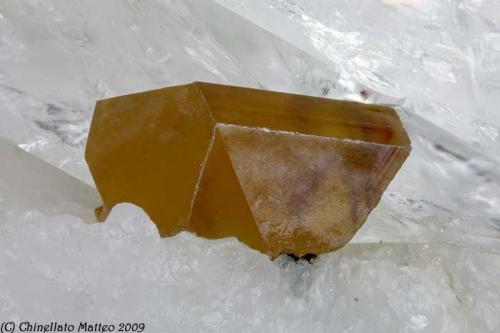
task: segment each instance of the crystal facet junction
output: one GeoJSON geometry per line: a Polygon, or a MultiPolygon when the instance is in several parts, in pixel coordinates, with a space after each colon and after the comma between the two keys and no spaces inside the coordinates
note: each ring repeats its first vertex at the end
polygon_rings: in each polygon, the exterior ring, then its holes
{"type": "Polygon", "coordinates": [[[185,229],[207,238],[235,237],[249,246],[274,257],[282,253],[289,253],[299,257],[309,254],[321,254],[344,246],[362,225],[411,150],[409,139],[395,111],[387,106],[364,104],[216,84],[198,82],[187,85],[178,86],[97,101],[86,149],[86,158],[104,204],[96,210],[98,220],[104,220],[114,205],[123,202],[133,203],[143,208],[155,223],[161,236],[171,236],[185,229]]]}

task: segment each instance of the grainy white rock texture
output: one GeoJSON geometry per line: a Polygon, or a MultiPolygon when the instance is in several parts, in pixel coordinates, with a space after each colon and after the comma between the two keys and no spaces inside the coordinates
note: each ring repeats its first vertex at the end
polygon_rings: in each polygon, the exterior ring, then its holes
{"type": "Polygon", "coordinates": [[[6,0],[0,4],[0,231],[0,323],[5,320],[40,322],[145,322],[147,332],[500,332],[500,119],[500,2],[492,0],[433,1],[429,0],[251,0],[153,0],[147,1],[6,0]],[[395,104],[413,142],[412,154],[352,243],[338,252],[324,255],[311,264],[280,257],[273,262],[232,239],[208,241],[186,233],[161,240],[153,224],[139,208],[125,204],[115,208],[106,224],[91,224],[91,209],[98,200],[82,155],[95,99],[202,80],[368,102],[395,104]]]}

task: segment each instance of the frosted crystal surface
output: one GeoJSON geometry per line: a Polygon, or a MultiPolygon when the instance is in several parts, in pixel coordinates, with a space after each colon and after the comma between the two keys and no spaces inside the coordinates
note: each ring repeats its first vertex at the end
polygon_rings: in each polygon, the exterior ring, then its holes
{"type": "Polygon", "coordinates": [[[367,332],[446,332],[495,331],[500,323],[498,316],[500,297],[500,256],[494,253],[442,244],[350,244],[341,251],[323,255],[312,265],[282,257],[272,262],[263,254],[245,247],[235,239],[206,240],[185,232],[171,238],[160,238],[153,224],[141,209],[127,204],[119,204],[112,212],[107,223],[88,225],[71,216],[47,217],[35,212],[9,217],[0,226],[0,260],[2,264],[0,309],[2,318],[71,321],[105,321],[135,320],[144,321],[151,332],[251,331],[280,332],[336,331],[367,332]]]}
{"type": "MultiPolygon", "coordinates": [[[[413,152],[352,244],[342,251],[325,255],[311,265],[280,257],[274,262],[231,239],[207,241],[186,233],[163,241],[143,213],[127,206],[119,207],[108,223],[92,225],[81,224],[78,214],[56,209],[44,199],[0,211],[0,319],[27,320],[87,320],[112,319],[144,320],[152,332],[177,331],[242,331],[457,332],[498,332],[500,328],[499,272],[500,234],[500,113],[500,2],[490,0],[440,1],[421,0],[315,1],[288,0],[128,1],[3,1],[0,17],[0,136],[88,183],[92,183],[82,155],[95,99],[201,80],[361,101],[396,104],[412,140],[413,152]]],[[[9,185],[0,187],[0,198],[14,197],[13,188],[29,189],[23,177],[9,178],[9,185]]],[[[2,154],[0,171],[21,165],[2,154]]],[[[66,177],[54,171],[46,174],[56,184],[66,177]]]]}

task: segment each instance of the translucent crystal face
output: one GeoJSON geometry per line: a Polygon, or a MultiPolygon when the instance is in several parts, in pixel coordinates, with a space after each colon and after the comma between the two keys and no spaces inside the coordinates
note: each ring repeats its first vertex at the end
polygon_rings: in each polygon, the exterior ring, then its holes
{"type": "Polygon", "coordinates": [[[0,137],[0,154],[2,161],[0,165],[0,216],[4,219],[6,212],[13,214],[26,214],[26,206],[50,216],[67,214],[76,216],[86,222],[92,221],[92,210],[99,202],[99,197],[95,189],[55,167],[19,148],[10,141],[0,137]]]}
{"type": "Polygon", "coordinates": [[[378,202],[382,193],[409,153],[411,144],[396,114],[391,108],[243,88],[203,83],[190,84],[100,101],[97,105],[86,150],[86,157],[104,203],[97,216],[103,220],[114,205],[121,202],[130,202],[143,207],[157,225],[161,235],[170,236],[181,230],[189,230],[207,238],[236,237],[250,246],[274,257],[283,252],[301,256],[309,253],[318,254],[341,247],[349,241],[378,202]]]}

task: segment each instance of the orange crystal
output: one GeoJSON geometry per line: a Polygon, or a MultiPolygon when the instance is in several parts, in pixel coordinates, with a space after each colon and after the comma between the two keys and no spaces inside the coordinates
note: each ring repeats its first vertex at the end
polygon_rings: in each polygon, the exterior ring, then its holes
{"type": "Polygon", "coordinates": [[[377,204],[383,192],[410,152],[410,141],[395,111],[388,106],[372,105],[223,85],[198,82],[189,84],[97,101],[86,149],[86,159],[104,203],[96,212],[99,220],[104,220],[114,205],[123,202],[133,203],[143,208],[155,223],[161,236],[171,236],[185,229],[207,238],[236,237],[249,246],[274,257],[282,253],[289,253],[299,257],[309,254],[319,254],[342,247],[351,239],[377,204]]]}

